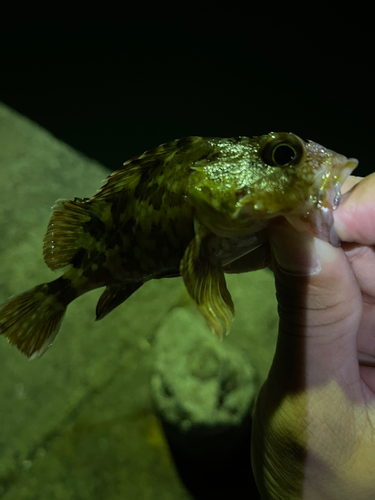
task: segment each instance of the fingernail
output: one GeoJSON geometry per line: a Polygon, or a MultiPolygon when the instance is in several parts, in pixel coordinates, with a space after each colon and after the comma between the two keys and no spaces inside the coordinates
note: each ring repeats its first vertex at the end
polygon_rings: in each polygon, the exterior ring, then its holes
{"type": "Polygon", "coordinates": [[[299,232],[291,227],[275,224],[269,231],[269,238],[272,252],[280,268],[292,275],[298,275],[305,276],[318,274],[321,269],[321,265],[316,244],[317,239],[307,234],[299,232]]]}

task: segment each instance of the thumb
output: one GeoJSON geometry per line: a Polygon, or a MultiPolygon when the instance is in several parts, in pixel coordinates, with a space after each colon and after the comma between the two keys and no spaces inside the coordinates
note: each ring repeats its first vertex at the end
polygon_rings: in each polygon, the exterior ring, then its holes
{"type": "Polygon", "coordinates": [[[318,385],[333,378],[345,375],[348,379],[345,384],[358,378],[358,368],[356,340],[362,313],[362,305],[361,294],[351,267],[342,249],[334,247],[325,241],[297,231],[285,221],[270,224],[269,237],[273,261],[279,316],[279,337],[272,372],[279,377],[281,373],[289,379],[289,383],[302,383],[305,387],[318,385]]]}

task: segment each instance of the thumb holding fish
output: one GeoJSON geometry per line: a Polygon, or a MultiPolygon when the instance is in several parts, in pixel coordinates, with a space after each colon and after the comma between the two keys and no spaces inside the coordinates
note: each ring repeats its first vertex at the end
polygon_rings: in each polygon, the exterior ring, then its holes
{"type": "MultiPolygon", "coordinates": [[[[361,358],[369,360],[375,351],[375,337],[370,333],[375,331],[375,254],[371,245],[375,245],[375,174],[358,183],[335,213],[335,228],[339,238],[347,242],[339,249],[324,241],[298,232],[286,221],[272,223],[269,233],[279,312],[279,336],[271,370],[258,398],[253,426],[252,457],[254,473],[263,499],[298,499],[302,498],[337,499],[355,498],[359,500],[373,498],[375,483],[373,471],[375,467],[375,405],[375,366],[362,366],[361,358]]],[[[358,182],[357,178],[350,178],[348,185],[358,182]]]]}

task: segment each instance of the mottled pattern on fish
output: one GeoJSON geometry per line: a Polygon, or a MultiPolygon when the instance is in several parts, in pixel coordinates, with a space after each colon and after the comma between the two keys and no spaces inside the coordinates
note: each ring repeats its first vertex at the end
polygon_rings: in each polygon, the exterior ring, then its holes
{"type": "Polygon", "coordinates": [[[80,295],[97,288],[106,286],[97,306],[97,320],[102,318],[125,300],[149,279],[182,275],[187,289],[211,328],[220,337],[229,330],[234,311],[232,300],[226,287],[223,266],[237,260],[264,243],[266,225],[270,219],[282,215],[298,228],[335,243],[332,212],[338,204],[342,182],[356,166],[356,160],[349,160],[313,142],[305,143],[293,134],[274,133],[254,138],[241,137],[228,139],[189,137],[164,144],[126,162],[123,168],[113,173],[98,193],[89,199],[60,200],[56,202],[44,241],[43,251],[46,264],[52,269],[66,271],[60,278],[13,297],[0,306],[0,332],[29,357],[41,357],[56,335],[68,304],[80,295]]]}

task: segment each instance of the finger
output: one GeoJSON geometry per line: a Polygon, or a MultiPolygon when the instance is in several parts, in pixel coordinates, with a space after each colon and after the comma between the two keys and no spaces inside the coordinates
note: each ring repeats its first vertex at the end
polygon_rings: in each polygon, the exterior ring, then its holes
{"type": "MultiPolygon", "coordinates": [[[[375,274],[375,252],[373,246],[366,246],[350,243],[343,243],[343,248],[355,274],[356,280],[362,293],[363,307],[363,314],[361,324],[359,330],[357,343],[359,364],[375,367],[375,282],[374,278],[375,274]]],[[[374,380],[375,374],[375,370],[373,367],[373,373],[372,377],[374,380]]],[[[375,388],[373,381],[370,386],[375,388]]]]}
{"type": "Polygon", "coordinates": [[[342,247],[354,271],[356,279],[361,290],[361,292],[367,296],[368,300],[372,297],[375,301],[375,246],[360,245],[355,243],[349,243],[343,242],[342,247]]]}
{"type": "Polygon", "coordinates": [[[297,380],[305,386],[320,384],[325,380],[345,376],[347,386],[359,378],[356,343],[356,338],[362,314],[362,297],[352,269],[342,249],[333,247],[326,242],[295,231],[290,225],[280,224],[271,225],[269,233],[271,249],[275,259],[275,277],[280,318],[278,343],[272,370],[279,377],[285,377],[288,371],[291,380],[297,380]]]}
{"type": "Polygon", "coordinates": [[[354,185],[354,187],[348,192],[344,196],[338,208],[334,213],[335,229],[337,234],[342,241],[355,242],[366,245],[371,245],[375,244],[375,172],[354,185]]]}

